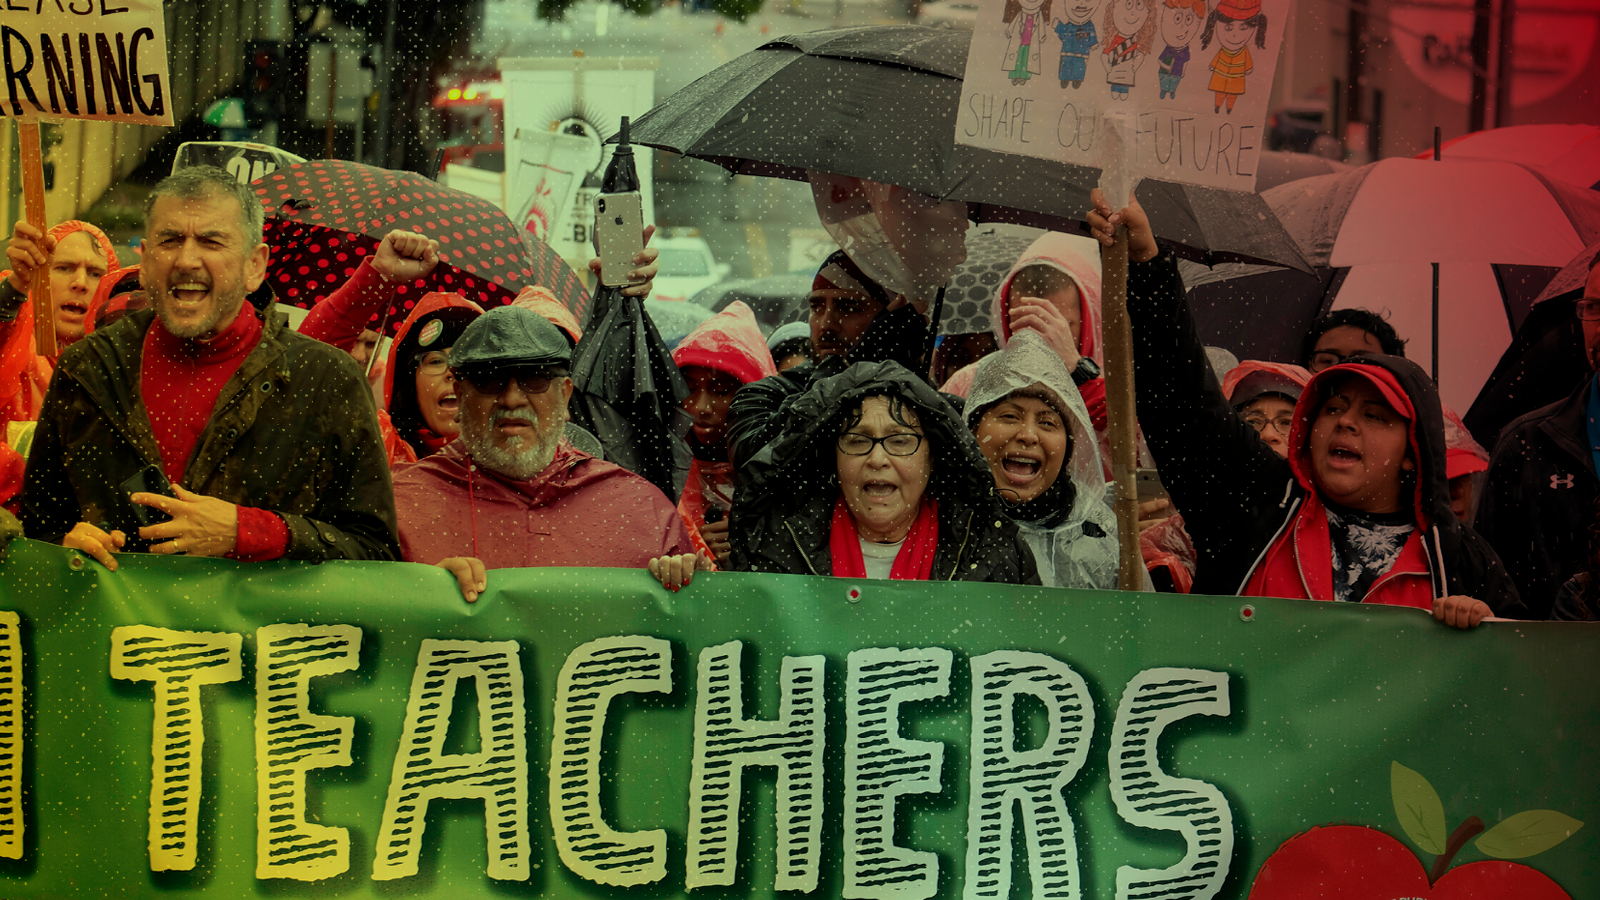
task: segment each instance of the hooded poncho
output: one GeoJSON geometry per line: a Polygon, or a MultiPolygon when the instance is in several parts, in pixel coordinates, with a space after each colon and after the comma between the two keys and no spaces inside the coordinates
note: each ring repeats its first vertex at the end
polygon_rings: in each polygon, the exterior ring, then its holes
{"type": "MultiPolygon", "coordinates": [[[[1012,284],[1023,269],[1043,265],[1061,272],[1071,279],[1079,292],[1080,302],[1079,354],[1090,359],[1103,368],[1104,358],[1101,336],[1101,277],[1098,268],[1081,253],[1074,237],[1049,231],[1034,241],[1010,269],[991,299],[991,319],[997,343],[1003,350],[1012,338],[1009,321],[1012,284]]],[[[1103,380],[1098,378],[1084,385],[1080,392],[1097,432],[1105,429],[1105,393],[1103,380]]],[[[975,373],[975,364],[954,373],[941,391],[967,397],[975,373]]]]}
{"type": "MultiPolygon", "coordinates": [[[[29,299],[11,323],[0,326],[0,419],[7,421],[25,421],[38,419],[44,394],[52,376],[54,360],[38,354],[34,339],[34,304],[29,299]]],[[[46,233],[58,242],[78,231],[86,232],[95,240],[105,259],[108,276],[120,272],[120,265],[111,241],[98,227],[85,222],[70,219],[51,228],[46,233]]],[[[10,269],[0,272],[0,280],[9,278],[10,269]]]]}
{"type": "Polygon", "coordinates": [[[391,345],[384,376],[383,406],[378,416],[391,466],[415,461],[439,449],[447,442],[427,429],[418,405],[415,385],[416,363],[426,351],[448,348],[471,321],[483,312],[482,308],[456,293],[431,292],[418,300],[396,333],[391,345]],[[443,320],[438,328],[427,327],[431,322],[443,320]]]}
{"type": "MultiPolygon", "coordinates": [[[[680,367],[699,366],[726,373],[745,384],[775,375],[777,371],[751,308],[741,301],[734,301],[722,312],[703,321],[681,341],[673,353],[673,361],[680,367]]],[[[709,507],[715,504],[726,512],[732,505],[733,466],[729,460],[710,461],[697,458],[693,460],[678,507],[686,522],[696,533],[709,507]]]]}
{"type": "Polygon", "coordinates": [[[1043,583],[1048,586],[1091,589],[1116,589],[1118,580],[1118,534],[1114,513],[1105,500],[1106,486],[1093,427],[1084,403],[1063,362],[1040,335],[1026,331],[1014,337],[1005,349],[978,362],[966,405],[968,425],[975,431],[982,415],[989,407],[1021,389],[1043,388],[1068,427],[1072,442],[1070,458],[1064,461],[1058,479],[1069,478],[1074,490],[1066,516],[1051,516],[1032,522],[1015,518],[1016,506],[1006,505],[1033,554],[1043,583]]]}

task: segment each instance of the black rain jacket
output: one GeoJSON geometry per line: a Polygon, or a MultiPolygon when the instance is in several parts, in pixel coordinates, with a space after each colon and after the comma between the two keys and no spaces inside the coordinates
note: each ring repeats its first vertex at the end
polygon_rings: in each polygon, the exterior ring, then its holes
{"type": "Polygon", "coordinates": [[[1494,449],[1474,525],[1502,558],[1533,619],[1551,618],[1556,597],[1566,580],[1585,568],[1600,486],[1588,446],[1586,411],[1594,378],[1590,376],[1567,398],[1516,419],[1504,428],[1494,449]]]}
{"type": "MultiPolygon", "coordinates": [[[[247,303],[243,312],[264,317],[262,337],[218,395],[217,405],[185,469],[183,486],[196,493],[280,514],[289,530],[286,558],[307,560],[346,559],[391,560],[399,558],[395,510],[389,470],[371,393],[358,365],[344,352],[291,330],[272,304],[259,314],[247,303]]],[[[62,353],[44,402],[25,475],[20,515],[28,537],[57,543],[77,522],[105,523],[128,534],[128,551],[149,548],[137,535],[139,524],[123,483],[146,466],[162,462],[139,383],[145,334],[155,320],[154,310],[140,310],[84,338],[62,353]]]]}
{"type": "Polygon", "coordinates": [[[1001,512],[991,471],[959,413],[922,379],[896,362],[858,363],[838,375],[820,379],[788,403],[777,439],[752,459],[743,478],[747,500],[734,504],[730,525],[733,570],[830,576],[833,568],[829,546],[833,510],[840,491],[834,449],[844,416],[869,395],[898,395],[914,409],[933,454],[933,473],[927,490],[938,502],[939,532],[931,580],[1041,584],[1035,562],[1015,523],[1001,512]]]}

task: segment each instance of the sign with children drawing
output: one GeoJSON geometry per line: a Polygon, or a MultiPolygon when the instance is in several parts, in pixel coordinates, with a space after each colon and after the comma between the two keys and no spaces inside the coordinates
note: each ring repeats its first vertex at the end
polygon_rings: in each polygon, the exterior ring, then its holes
{"type": "Polygon", "coordinates": [[[1099,168],[1106,163],[1106,112],[1119,114],[1124,162],[1133,174],[1165,180],[1252,192],[1260,153],[1265,144],[1263,125],[1290,0],[982,0],[966,68],[956,143],[1099,168]]]}

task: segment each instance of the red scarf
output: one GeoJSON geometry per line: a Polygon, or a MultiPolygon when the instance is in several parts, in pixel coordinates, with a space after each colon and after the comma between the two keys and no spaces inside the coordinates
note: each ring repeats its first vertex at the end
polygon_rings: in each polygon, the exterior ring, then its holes
{"type": "MultiPolygon", "coordinates": [[[[891,580],[929,580],[932,571],[938,536],[937,504],[931,497],[923,496],[917,517],[895,559],[890,572],[891,580]]],[[[864,579],[866,573],[857,526],[841,493],[835,505],[831,521],[830,550],[832,561],[832,576],[864,579]]]]}

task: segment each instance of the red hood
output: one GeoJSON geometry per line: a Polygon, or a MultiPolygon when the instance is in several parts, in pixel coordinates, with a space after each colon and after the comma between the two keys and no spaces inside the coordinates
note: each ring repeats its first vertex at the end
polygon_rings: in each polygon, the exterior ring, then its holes
{"type": "Polygon", "coordinates": [[[1246,360],[1239,363],[1224,376],[1222,386],[1224,393],[1231,403],[1238,404],[1234,399],[1235,391],[1240,383],[1249,376],[1261,373],[1266,373],[1297,385],[1303,390],[1311,378],[1311,374],[1301,366],[1256,360],[1246,360]]]}
{"type": "MultiPolygon", "coordinates": [[[[1309,446],[1309,430],[1319,407],[1323,382],[1343,374],[1356,373],[1371,382],[1395,411],[1407,419],[1407,435],[1410,451],[1420,470],[1429,458],[1420,445],[1417,431],[1418,419],[1415,407],[1398,378],[1389,370],[1376,365],[1361,363],[1344,363],[1323,370],[1312,377],[1296,405],[1293,425],[1289,441],[1293,451],[1288,458],[1298,483],[1309,492],[1318,493],[1313,480],[1309,446]]],[[[1413,503],[1419,526],[1425,530],[1432,523],[1422,489],[1429,480],[1420,471],[1415,483],[1413,503]]]]}
{"type": "Polygon", "coordinates": [[[776,367],[751,308],[742,301],[733,301],[720,313],[702,322],[681,341],[673,352],[674,363],[681,368],[688,366],[701,366],[728,373],[745,385],[777,374],[776,367]]]}
{"type": "Polygon", "coordinates": [[[1104,367],[1101,339],[1101,276],[1093,261],[1084,256],[1073,236],[1052,232],[1048,232],[1036,240],[1021,256],[1006,275],[998,292],[993,296],[991,312],[994,332],[1000,347],[1004,349],[1010,337],[1009,316],[1010,288],[1018,273],[1029,266],[1045,265],[1065,273],[1077,287],[1080,295],[1080,319],[1079,353],[1104,367]]]}
{"type": "Polygon", "coordinates": [[[531,285],[522,289],[511,305],[527,308],[541,315],[566,333],[575,344],[582,338],[582,330],[577,319],[566,305],[560,302],[550,290],[541,286],[531,285]]]}
{"type": "Polygon", "coordinates": [[[480,306],[456,293],[430,292],[420,299],[397,330],[390,347],[384,379],[383,401],[385,410],[391,406],[393,397],[394,376],[397,366],[397,355],[415,323],[424,316],[441,309],[452,307],[467,309],[482,315],[483,310],[480,306]]]}
{"type": "MultiPolygon", "coordinates": [[[[131,296],[143,290],[137,279],[140,266],[135,265],[124,269],[110,271],[100,279],[85,318],[85,335],[93,333],[99,320],[108,313],[126,310],[131,296]],[[131,286],[118,293],[114,300],[112,296],[118,285],[126,279],[132,279],[131,286]]],[[[143,302],[148,306],[148,299],[143,302]]]]}

